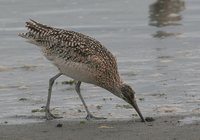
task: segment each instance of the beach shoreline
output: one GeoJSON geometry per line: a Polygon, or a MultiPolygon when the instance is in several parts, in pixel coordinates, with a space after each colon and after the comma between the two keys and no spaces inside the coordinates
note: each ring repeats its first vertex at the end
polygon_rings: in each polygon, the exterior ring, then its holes
{"type": "Polygon", "coordinates": [[[200,140],[200,120],[196,121],[191,119],[195,117],[199,119],[200,116],[196,114],[190,114],[192,115],[174,116],[162,116],[155,118],[155,121],[151,122],[142,123],[139,119],[125,120],[115,120],[95,121],[79,120],[72,121],[60,120],[46,121],[39,123],[18,124],[12,125],[0,125],[0,139],[3,140],[53,140],[57,139],[58,140],[98,140],[102,139],[107,140],[122,140],[120,139],[130,140],[134,139],[135,140],[168,140],[166,139],[173,140],[200,140]],[[191,118],[190,122],[188,120],[191,118]]]}

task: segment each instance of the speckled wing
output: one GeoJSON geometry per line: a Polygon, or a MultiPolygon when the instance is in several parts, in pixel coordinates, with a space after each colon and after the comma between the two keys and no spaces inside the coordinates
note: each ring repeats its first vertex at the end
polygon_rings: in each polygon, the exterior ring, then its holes
{"type": "Polygon", "coordinates": [[[41,24],[35,21],[31,20],[30,22],[26,22],[26,27],[28,28],[28,32],[19,34],[22,37],[28,39],[29,42],[37,45],[41,47],[45,55],[48,59],[52,61],[56,58],[59,58],[67,62],[70,62],[68,61],[84,64],[88,66],[88,68],[93,69],[98,74],[97,78],[102,78],[103,74],[105,78],[113,77],[111,76],[117,74],[118,77],[117,66],[116,61],[113,55],[98,41],[90,37],[83,34],[72,31],[65,30],[51,27],[46,25],[41,24]]]}
{"type": "MultiPolygon", "coordinates": [[[[47,55],[50,55],[60,57],[66,60],[66,61],[70,60],[71,61],[85,63],[92,64],[92,58],[95,58],[94,61],[105,63],[110,59],[112,60],[108,62],[110,62],[115,63],[115,59],[111,53],[98,41],[88,36],[73,31],[69,31],[61,29],[50,27],[46,25],[41,24],[35,21],[31,20],[30,22],[26,22],[26,27],[28,28],[28,32],[19,34],[22,37],[27,39],[32,43],[42,47],[47,55]],[[96,57],[92,56],[95,55],[96,57]]],[[[117,64],[113,64],[111,65],[115,65],[117,64]]]]}

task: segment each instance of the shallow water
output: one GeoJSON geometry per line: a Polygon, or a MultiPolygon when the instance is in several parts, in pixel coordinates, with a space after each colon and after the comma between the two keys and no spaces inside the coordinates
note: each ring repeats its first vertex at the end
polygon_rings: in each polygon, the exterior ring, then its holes
{"type": "MultiPolygon", "coordinates": [[[[25,42],[25,40],[17,36],[18,32],[25,32],[24,23],[30,18],[52,26],[64,28],[84,33],[93,37],[100,41],[117,57],[119,70],[121,75],[125,81],[133,87],[136,92],[139,107],[145,116],[150,116],[167,115],[189,113],[200,113],[200,63],[200,48],[199,44],[200,30],[199,22],[200,4],[198,0],[183,1],[177,0],[170,0],[166,2],[161,0],[126,0],[122,1],[118,0],[96,0],[95,2],[91,0],[55,0],[32,1],[18,0],[0,0],[0,104],[1,108],[0,113],[0,123],[15,123],[43,121],[44,112],[34,112],[35,109],[40,109],[44,106],[46,102],[48,83],[48,79],[57,74],[57,69],[48,61],[43,56],[38,47],[25,42]]],[[[109,118],[131,118],[136,114],[134,110],[127,107],[125,102],[106,91],[93,85],[82,84],[82,93],[91,111],[97,116],[103,116],[109,118]]],[[[64,116],[64,119],[75,118],[82,118],[86,115],[83,107],[72,85],[62,85],[60,82],[71,79],[63,76],[57,80],[57,84],[54,86],[51,105],[54,113],[64,116]]]]}

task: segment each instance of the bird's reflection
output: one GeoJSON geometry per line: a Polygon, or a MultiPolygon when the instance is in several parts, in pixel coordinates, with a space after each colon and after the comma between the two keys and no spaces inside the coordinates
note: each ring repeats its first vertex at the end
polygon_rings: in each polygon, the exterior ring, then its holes
{"type": "Polygon", "coordinates": [[[160,29],[152,36],[158,38],[162,38],[170,36],[175,36],[181,34],[179,33],[172,33],[160,30],[162,28],[160,27],[170,26],[181,25],[180,21],[182,20],[182,16],[180,12],[184,10],[185,8],[185,2],[182,0],[157,0],[157,1],[149,6],[149,19],[150,17],[149,25],[159,27],[160,29]]]}
{"type": "Polygon", "coordinates": [[[177,36],[182,34],[178,32],[173,32],[159,31],[161,30],[157,31],[155,32],[157,33],[153,34],[153,37],[158,38],[162,38],[160,39],[172,36],[177,36]]]}

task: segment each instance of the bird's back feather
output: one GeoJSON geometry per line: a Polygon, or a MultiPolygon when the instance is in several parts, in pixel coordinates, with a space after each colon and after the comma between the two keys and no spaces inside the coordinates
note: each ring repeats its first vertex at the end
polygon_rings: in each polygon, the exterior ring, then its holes
{"type": "MultiPolygon", "coordinates": [[[[37,45],[41,47],[46,57],[50,60],[64,73],[63,65],[68,64],[80,64],[80,67],[84,65],[90,73],[84,73],[89,74],[93,76],[93,80],[95,80],[95,84],[105,88],[105,87],[108,82],[113,83],[112,86],[120,82],[120,78],[118,74],[117,65],[115,58],[100,42],[86,35],[77,32],[56,28],[51,27],[37,22],[33,20],[31,20],[25,23],[28,30],[28,32],[19,34],[22,37],[28,39],[29,42],[37,45]]],[[[73,78],[73,76],[67,75],[73,78]]],[[[77,67],[74,68],[77,70],[77,67]]]]}

